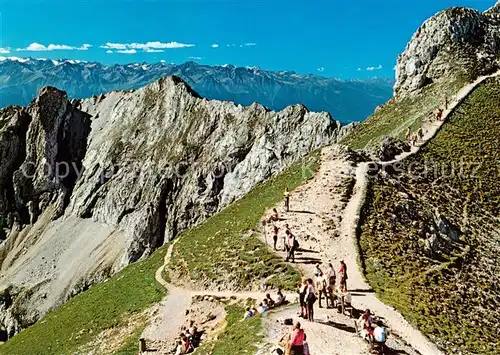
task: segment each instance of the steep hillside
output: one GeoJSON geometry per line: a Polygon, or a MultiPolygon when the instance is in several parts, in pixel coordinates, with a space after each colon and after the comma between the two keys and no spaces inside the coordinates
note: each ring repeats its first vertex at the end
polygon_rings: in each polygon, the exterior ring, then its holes
{"type": "Polygon", "coordinates": [[[380,108],[343,141],[352,147],[359,149],[365,148],[372,149],[377,147],[384,136],[392,136],[398,138],[404,138],[407,128],[411,127],[412,132],[416,132],[423,122],[433,118],[433,114],[439,107],[443,107],[447,99],[453,96],[467,83],[482,75],[496,71],[499,66],[500,54],[500,16],[498,12],[500,5],[499,4],[484,13],[471,9],[455,7],[442,11],[425,22],[415,33],[404,51],[398,58],[396,73],[395,96],[380,108]]]}
{"type": "Polygon", "coordinates": [[[289,105],[303,104],[313,111],[326,111],[343,123],[363,120],[372,113],[375,107],[387,101],[392,95],[393,80],[385,79],[375,79],[363,81],[346,81],[312,75],[302,75],[287,71],[273,72],[254,67],[236,67],[231,65],[215,66],[200,65],[193,62],[178,65],[161,63],[151,64],[108,65],[70,60],[59,61],[0,57],[0,107],[12,104],[27,105],[43,86],[53,86],[66,91],[71,98],[84,98],[114,90],[125,90],[139,88],[166,76],[173,75],[179,76],[189,84],[201,95],[209,99],[228,100],[244,105],[250,105],[254,102],[258,102],[274,110],[280,110],[289,105]]]}
{"type": "Polygon", "coordinates": [[[302,106],[291,106],[279,112],[269,111],[259,104],[243,107],[230,102],[210,101],[202,98],[178,77],[168,77],[136,91],[114,92],[80,101],[69,102],[65,93],[53,88],[45,88],[28,108],[10,107],[0,111],[0,218],[3,242],[0,247],[1,289],[12,285],[10,294],[18,306],[1,311],[0,319],[11,334],[33,323],[49,310],[98,281],[105,279],[130,262],[143,258],[184,230],[203,221],[252,189],[256,184],[270,178],[318,147],[337,141],[345,132],[327,113],[312,113],[302,106]]]}
{"type": "MultiPolygon", "coordinates": [[[[95,340],[100,339],[105,343],[110,340],[109,329],[120,330],[119,350],[129,344],[133,344],[132,350],[122,352],[127,354],[135,353],[137,341],[147,322],[151,321],[152,316],[144,311],[158,302],[164,295],[163,287],[154,281],[155,272],[161,265],[167,247],[161,247],[148,259],[130,265],[106,282],[92,286],[89,290],[76,296],[59,308],[49,313],[39,322],[18,334],[0,347],[0,354],[60,354],[77,353],[83,349],[87,352],[95,351],[95,340]],[[126,327],[128,319],[136,320],[144,318],[144,322],[134,322],[132,327],[126,327]]],[[[259,185],[248,194],[205,222],[181,235],[181,241],[197,243],[201,240],[206,241],[213,237],[215,228],[233,222],[231,231],[238,240],[247,233],[249,228],[256,229],[265,211],[281,200],[284,187],[294,188],[311,177],[317,168],[318,158],[315,153],[307,160],[309,169],[304,174],[303,163],[295,163],[281,174],[259,185]],[[241,224],[234,216],[245,216],[241,224]]],[[[239,266],[258,282],[263,274],[275,274],[269,285],[283,285],[291,287],[300,275],[274,255],[254,236],[248,235],[242,249],[237,249],[243,254],[247,252],[257,253],[266,263],[257,263],[251,258],[241,259],[239,266]]],[[[248,325],[239,325],[241,329],[237,335],[232,332],[231,325],[235,318],[241,319],[241,309],[237,308],[238,313],[230,312],[229,326],[218,345],[225,349],[237,346],[253,347],[254,335],[249,340],[248,325]]],[[[222,260],[236,248],[229,238],[220,238],[218,257],[222,260]]],[[[250,278],[237,280],[234,284],[239,288],[248,287],[250,278]]],[[[0,311],[9,297],[4,294],[0,303],[0,311]]],[[[259,329],[260,319],[256,319],[252,324],[259,329]]],[[[199,271],[209,270],[204,265],[199,271]]],[[[192,272],[198,271],[193,267],[192,272]]]]}
{"type": "Polygon", "coordinates": [[[360,231],[359,241],[366,277],[381,299],[395,307],[448,353],[477,354],[492,354],[498,352],[496,324],[499,317],[500,251],[500,195],[498,162],[500,158],[500,80],[489,79],[474,91],[451,115],[435,138],[418,153],[395,167],[387,167],[372,178],[360,231]]]}

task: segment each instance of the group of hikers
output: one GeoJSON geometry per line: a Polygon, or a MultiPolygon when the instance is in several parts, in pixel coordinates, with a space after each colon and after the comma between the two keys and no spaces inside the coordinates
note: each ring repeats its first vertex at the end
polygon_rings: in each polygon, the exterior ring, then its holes
{"type": "Polygon", "coordinates": [[[357,326],[360,330],[359,331],[360,336],[371,344],[372,348],[382,346],[385,344],[387,332],[385,326],[384,328],[383,322],[379,319],[375,321],[373,316],[370,310],[366,309],[364,313],[360,317],[357,322],[357,326]]]}
{"type": "Polygon", "coordinates": [[[258,314],[262,314],[270,310],[289,303],[286,299],[281,290],[278,290],[276,299],[273,299],[270,294],[266,294],[266,298],[256,307],[247,307],[243,319],[245,320],[253,317],[258,314]]]}
{"type": "Polygon", "coordinates": [[[334,308],[340,306],[342,312],[345,307],[350,306],[352,297],[347,289],[347,266],[342,259],[338,270],[339,282],[339,286],[336,288],[337,275],[332,264],[330,262],[326,271],[322,271],[318,263],[314,270],[314,280],[311,278],[304,278],[297,286],[299,297],[300,312],[298,316],[310,321],[314,321],[314,304],[318,301],[319,308],[322,308],[322,299],[325,298],[326,308],[334,308]]]}
{"type": "MultiPolygon", "coordinates": [[[[283,237],[282,235],[283,248],[282,250],[286,252],[286,262],[291,261],[293,264],[295,261],[295,253],[299,247],[299,243],[295,235],[292,233],[288,224],[285,224],[283,237]]],[[[276,223],[281,220],[280,216],[276,208],[274,208],[272,213],[268,220],[264,222],[264,229],[266,224],[272,224],[272,229],[273,247],[275,251],[279,251],[279,245],[278,247],[280,229],[276,223]]]]}
{"type": "Polygon", "coordinates": [[[175,345],[175,355],[179,355],[183,354],[192,353],[200,345],[201,339],[203,332],[198,330],[196,326],[195,327],[192,321],[189,328],[183,328],[175,345]]]}
{"type": "MultiPolygon", "coordinates": [[[[405,138],[407,142],[408,142],[413,146],[415,146],[419,140],[422,140],[424,136],[424,131],[422,127],[421,127],[414,133],[411,132],[411,128],[409,127],[408,126],[405,138]]],[[[444,105],[444,109],[441,107],[437,108],[436,111],[430,113],[429,116],[434,116],[435,121],[441,121],[443,120],[443,116],[444,110],[448,109],[449,104],[449,100],[447,96],[445,99],[444,105]]]]}

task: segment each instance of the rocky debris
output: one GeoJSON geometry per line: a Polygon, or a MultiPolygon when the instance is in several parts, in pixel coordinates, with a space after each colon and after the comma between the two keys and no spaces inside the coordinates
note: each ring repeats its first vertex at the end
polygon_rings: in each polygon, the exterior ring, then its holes
{"type": "Polygon", "coordinates": [[[378,153],[378,159],[381,161],[391,161],[397,156],[404,152],[408,152],[411,150],[411,146],[405,141],[389,136],[387,136],[381,141],[378,153]]]}
{"type": "Polygon", "coordinates": [[[494,7],[484,13],[468,8],[455,7],[442,11],[425,22],[412,37],[405,50],[398,58],[396,69],[396,83],[394,87],[394,94],[399,97],[404,97],[445,76],[453,70],[453,66],[457,64],[470,69],[473,78],[499,67],[498,56],[500,52],[500,23],[499,10],[500,6],[498,2],[494,7]]]}
{"type": "Polygon", "coordinates": [[[84,100],[68,101],[66,94],[54,88],[45,88],[27,108],[11,107],[0,111],[0,236],[6,239],[0,249],[3,276],[0,280],[0,289],[12,284],[29,289],[44,281],[23,303],[23,312],[33,312],[35,320],[76,293],[131,262],[146,256],[182,231],[204,220],[251,190],[256,184],[273,176],[319,147],[338,141],[349,128],[344,129],[326,113],[311,113],[302,105],[290,106],[279,112],[270,111],[258,104],[245,107],[230,102],[210,101],[202,98],[178,77],[167,77],[136,91],[114,92],[84,100]]]}

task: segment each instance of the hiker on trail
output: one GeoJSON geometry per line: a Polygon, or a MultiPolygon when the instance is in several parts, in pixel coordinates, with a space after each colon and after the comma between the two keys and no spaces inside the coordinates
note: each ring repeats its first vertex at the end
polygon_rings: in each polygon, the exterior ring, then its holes
{"type": "Polygon", "coordinates": [[[410,141],[411,135],[411,128],[409,127],[408,126],[406,135],[405,137],[406,141],[410,141]]]}
{"type": "Polygon", "coordinates": [[[373,331],[373,338],[376,343],[383,344],[386,342],[386,329],[383,325],[382,321],[380,320],[379,319],[376,323],[376,326],[373,331]]]}
{"type": "Polygon", "coordinates": [[[266,294],[266,298],[267,304],[269,308],[274,308],[275,306],[275,301],[272,299],[270,294],[268,294],[270,293],[266,294]]]}
{"type": "Polygon", "coordinates": [[[414,133],[411,138],[411,144],[412,146],[416,146],[418,138],[418,137],[417,133],[414,133]]]}
{"type": "Polygon", "coordinates": [[[288,232],[290,232],[290,229],[288,224],[285,224],[285,234],[283,235],[283,239],[284,249],[282,250],[286,251],[287,255],[289,252],[288,244],[287,240],[288,232]]]}
{"type": "Polygon", "coordinates": [[[327,289],[328,287],[327,282],[323,274],[319,274],[321,275],[317,278],[316,285],[318,292],[319,308],[322,308],[321,301],[324,295],[326,304],[326,308],[329,308],[329,299],[327,293],[327,289]]]}
{"type": "Polygon", "coordinates": [[[330,303],[331,306],[334,307],[336,295],[335,294],[336,275],[332,264],[330,263],[328,269],[325,274],[325,279],[327,282],[327,293],[326,297],[329,299],[330,303]]]}
{"type": "Polygon", "coordinates": [[[371,336],[373,336],[373,330],[374,330],[372,326],[373,322],[373,318],[369,309],[366,309],[364,313],[361,316],[359,320],[360,323],[363,328],[363,329],[366,333],[364,335],[370,337],[370,343],[371,341],[371,336]]]}
{"type": "Polygon", "coordinates": [[[290,199],[290,195],[288,187],[286,187],[285,190],[284,194],[285,206],[286,212],[288,212],[290,211],[289,206],[290,199]]]}
{"type": "Polygon", "coordinates": [[[277,245],[279,229],[276,225],[274,225],[273,230],[273,240],[274,250],[277,251],[277,245]]]}
{"type": "Polygon", "coordinates": [[[318,264],[320,263],[316,264],[314,269],[313,272],[315,279],[316,279],[322,274],[322,270],[320,268],[320,264],[318,264]]]}
{"type": "Polygon", "coordinates": [[[420,127],[417,132],[418,139],[421,140],[423,139],[424,135],[423,129],[424,128],[420,127]]]}
{"type": "Polygon", "coordinates": [[[340,286],[342,290],[347,290],[347,278],[348,280],[347,271],[347,267],[344,261],[342,259],[340,262],[340,267],[338,271],[340,279],[340,286]]]}
{"type": "Polygon", "coordinates": [[[440,108],[439,107],[436,111],[436,115],[435,113],[436,119],[437,121],[441,121],[442,119],[443,110],[440,108]]]}
{"type": "Polygon", "coordinates": [[[288,230],[286,232],[287,238],[288,250],[288,254],[286,259],[287,263],[290,259],[293,264],[295,262],[294,255],[296,250],[298,246],[298,243],[295,236],[288,230]]]}
{"type": "Polygon", "coordinates": [[[266,305],[266,301],[265,300],[259,304],[259,306],[258,310],[259,314],[262,314],[269,310],[269,307],[266,305]]]}
{"type": "Polygon", "coordinates": [[[306,339],[306,335],[303,329],[302,330],[300,322],[296,322],[293,326],[292,331],[289,337],[289,341],[288,354],[291,355],[305,355],[304,347],[306,339]]]}
{"type": "Polygon", "coordinates": [[[449,99],[446,95],[445,100],[445,107],[443,108],[448,109],[449,103],[449,99]]]}
{"type": "Polygon", "coordinates": [[[338,313],[344,314],[344,311],[346,307],[352,307],[352,297],[350,293],[347,289],[340,286],[339,287],[338,292],[339,304],[337,305],[338,309],[338,313]]]}
{"type": "Polygon", "coordinates": [[[176,346],[175,355],[179,355],[186,354],[186,350],[184,345],[182,341],[183,340],[180,340],[176,341],[176,346]]]}
{"type": "Polygon", "coordinates": [[[330,264],[329,262],[327,271],[325,273],[325,277],[329,285],[333,286],[333,290],[335,288],[336,278],[336,274],[333,266],[331,262],[330,264]]]}
{"type": "Polygon", "coordinates": [[[279,214],[276,208],[273,208],[273,211],[269,219],[269,222],[275,222],[279,221],[279,214]]]}
{"type": "Polygon", "coordinates": [[[307,288],[305,300],[306,301],[307,315],[307,319],[311,322],[315,321],[314,320],[314,309],[313,307],[316,300],[315,290],[312,279],[307,279],[307,288]]]}
{"type": "Polygon", "coordinates": [[[307,284],[306,279],[303,278],[302,281],[297,284],[298,291],[299,295],[300,313],[299,317],[306,318],[307,316],[307,307],[305,299],[306,298],[307,288],[307,284]]]}

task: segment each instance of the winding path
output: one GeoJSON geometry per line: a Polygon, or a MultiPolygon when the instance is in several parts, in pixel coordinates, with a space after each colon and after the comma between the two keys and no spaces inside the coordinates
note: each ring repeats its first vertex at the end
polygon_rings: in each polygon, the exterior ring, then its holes
{"type": "MultiPolygon", "coordinates": [[[[357,260],[358,256],[356,231],[362,206],[364,202],[367,188],[367,174],[369,163],[361,163],[353,167],[342,153],[337,145],[323,149],[320,169],[313,179],[291,193],[291,201],[298,201],[297,211],[285,214],[286,221],[294,233],[307,239],[300,247],[310,248],[310,252],[318,254],[313,258],[307,258],[304,253],[297,254],[298,266],[306,275],[311,275],[313,266],[316,262],[339,261],[343,259],[349,267],[348,287],[352,290],[356,290],[352,304],[359,309],[370,308],[375,314],[384,317],[389,326],[414,349],[425,355],[443,354],[432,342],[419,331],[411,326],[397,311],[381,302],[371,291],[370,287],[365,281],[357,260]],[[355,184],[350,198],[346,203],[342,203],[339,192],[345,179],[355,177],[355,184]],[[336,230],[339,235],[331,236],[332,230],[336,230]],[[336,227],[331,227],[332,221],[336,221],[336,227]]],[[[169,264],[177,239],[168,247],[163,264],[156,272],[155,279],[168,290],[168,295],[160,304],[159,310],[161,316],[157,322],[146,329],[142,336],[147,339],[165,342],[176,337],[184,321],[186,313],[194,296],[208,296],[243,299],[249,298],[260,299],[265,297],[265,292],[199,291],[181,288],[165,281],[162,274],[165,267],[169,264]]],[[[444,112],[442,121],[437,121],[424,125],[424,136],[420,143],[413,147],[410,152],[399,155],[392,161],[378,164],[386,165],[395,163],[415,153],[431,139],[435,136],[449,115],[480,83],[489,78],[500,76],[500,71],[492,75],[482,77],[461,89],[444,112]]],[[[315,347],[315,353],[329,355],[335,340],[321,328],[322,332],[315,347]],[[324,350],[321,341],[327,346],[324,350]]],[[[296,294],[288,294],[287,299],[293,299],[296,294]]],[[[345,348],[338,353],[351,353],[345,348]]],[[[360,348],[349,349],[359,353],[360,348]]]]}
{"type": "MultiPolygon", "coordinates": [[[[428,354],[443,354],[432,342],[419,331],[411,326],[401,315],[391,307],[386,306],[373,294],[367,294],[361,298],[355,298],[354,303],[360,308],[368,308],[386,319],[389,326],[393,329],[397,329],[399,335],[421,353],[426,355],[428,354]]],[[[356,169],[356,182],[353,195],[346,208],[341,231],[341,235],[348,238],[352,242],[351,249],[356,250],[357,240],[356,231],[359,223],[360,213],[365,199],[367,188],[367,180],[366,175],[368,171],[369,163],[360,163],[356,169]]],[[[430,140],[434,137],[446,121],[448,117],[461,102],[481,83],[489,78],[500,76],[500,71],[490,75],[481,77],[472,83],[462,88],[453,99],[443,114],[442,120],[433,122],[423,126],[424,132],[424,136],[421,141],[408,152],[403,153],[391,161],[382,163],[376,162],[385,166],[398,162],[416,153],[430,140]]],[[[349,273],[349,288],[370,289],[364,279],[358,263],[356,259],[358,255],[351,255],[350,260],[345,260],[348,265],[358,265],[354,272],[349,273]]]]}

